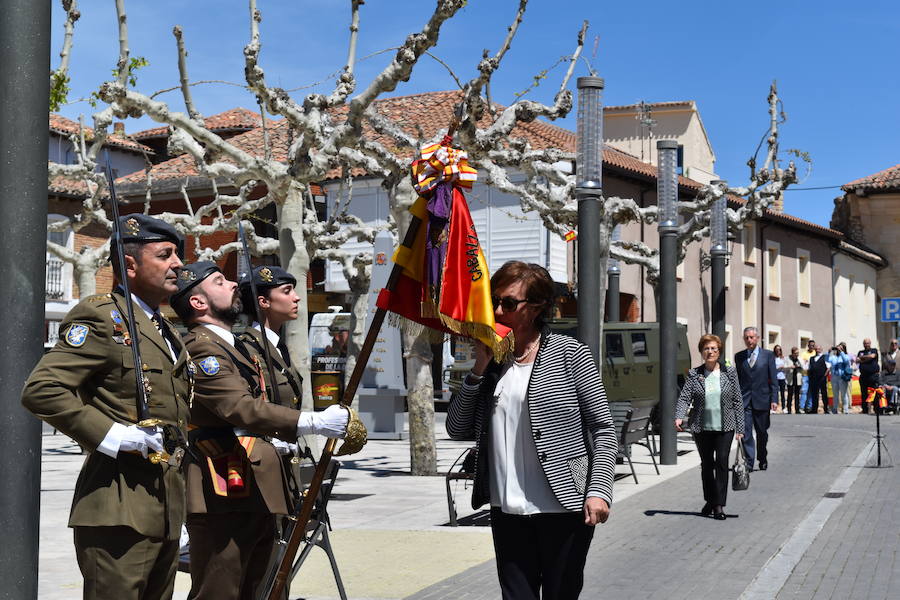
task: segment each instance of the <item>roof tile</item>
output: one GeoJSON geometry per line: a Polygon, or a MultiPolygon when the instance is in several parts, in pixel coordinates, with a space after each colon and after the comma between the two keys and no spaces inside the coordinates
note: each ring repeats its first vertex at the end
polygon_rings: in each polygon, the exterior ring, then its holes
{"type": "MultiPolygon", "coordinates": [[[[107,144],[114,147],[117,147],[138,153],[155,154],[152,149],[131,139],[132,135],[124,137],[114,133],[107,136],[107,144]]],[[[60,135],[67,136],[78,133],[80,125],[76,122],[54,113],[50,113],[49,118],[49,130],[60,135]]],[[[94,133],[93,128],[85,126],[85,138],[89,141],[93,139],[94,133]]]]}
{"type": "Polygon", "coordinates": [[[898,164],[868,176],[857,179],[840,187],[843,191],[853,193],[858,192],[881,191],[893,191],[900,190],[900,164],[898,164]]]}

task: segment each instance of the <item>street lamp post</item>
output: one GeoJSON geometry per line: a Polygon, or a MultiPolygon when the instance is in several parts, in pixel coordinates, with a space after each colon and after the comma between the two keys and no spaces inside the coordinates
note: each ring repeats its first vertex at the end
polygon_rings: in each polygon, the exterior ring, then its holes
{"type": "Polygon", "coordinates": [[[21,600],[37,598],[40,499],[41,423],[21,406],[20,395],[24,382],[43,352],[47,217],[47,184],[50,40],[51,2],[36,0],[7,0],[4,4],[0,27],[0,151],[0,211],[7,226],[0,240],[0,304],[6,309],[0,322],[0,369],[0,451],[4,464],[0,496],[0,527],[4,542],[0,548],[0,570],[4,579],[0,597],[21,600]]]}
{"type": "MultiPolygon", "coordinates": [[[[607,285],[607,313],[609,322],[617,322],[621,320],[620,313],[620,272],[619,262],[617,259],[610,257],[607,262],[607,274],[608,278],[607,285]]],[[[620,240],[621,230],[621,225],[616,225],[613,231],[611,241],[614,242],[620,240]]]]}
{"type": "Polygon", "coordinates": [[[579,96],[577,122],[576,187],[575,191],[578,208],[577,286],[578,292],[578,339],[589,347],[596,364],[600,368],[600,333],[603,316],[599,310],[599,303],[590,300],[599,298],[601,270],[598,266],[600,262],[600,238],[599,233],[602,196],[602,92],[604,88],[604,79],[597,77],[580,77],[577,81],[579,96]]]}
{"type": "Polygon", "coordinates": [[[678,143],[672,140],[661,140],[657,142],[658,158],[657,194],[658,198],[658,224],[660,250],[659,297],[660,377],[659,381],[660,397],[660,464],[673,465],[677,463],[676,433],[673,426],[677,391],[677,316],[676,281],[678,213],[677,215],[678,183],[676,168],[678,143]]]}
{"type": "MultiPolygon", "coordinates": [[[[727,245],[727,194],[723,191],[727,189],[727,183],[721,180],[711,181],[711,185],[723,189],[722,195],[714,201],[711,208],[710,223],[711,290],[712,294],[711,302],[712,324],[712,333],[724,341],[726,333],[726,299],[725,295],[726,283],[726,270],[728,250],[727,245]]],[[[725,357],[721,355],[720,360],[724,361],[725,357]]]]}

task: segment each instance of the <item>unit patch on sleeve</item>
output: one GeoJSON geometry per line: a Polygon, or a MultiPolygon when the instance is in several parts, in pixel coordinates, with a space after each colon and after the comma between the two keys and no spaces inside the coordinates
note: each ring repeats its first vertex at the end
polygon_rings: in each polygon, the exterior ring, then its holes
{"type": "Polygon", "coordinates": [[[197,362],[197,365],[203,373],[209,376],[215,375],[219,372],[220,368],[219,362],[216,357],[211,356],[201,360],[197,362]]]}
{"type": "Polygon", "coordinates": [[[67,330],[64,338],[69,345],[76,348],[83,346],[87,338],[88,328],[86,325],[76,324],[72,324],[67,330]]]}

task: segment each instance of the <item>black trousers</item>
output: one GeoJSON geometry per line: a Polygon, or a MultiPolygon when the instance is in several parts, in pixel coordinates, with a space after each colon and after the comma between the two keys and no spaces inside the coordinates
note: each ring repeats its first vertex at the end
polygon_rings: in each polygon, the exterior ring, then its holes
{"type": "Polygon", "coordinates": [[[785,379],[777,379],[779,391],[780,403],[782,411],[786,410],[786,388],[787,384],[785,379]]]}
{"type": "MultiPolygon", "coordinates": [[[[867,400],[869,394],[872,389],[879,386],[879,379],[877,375],[861,375],[859,381],[862,405],[862,411],[864,414],[869,412],[869,403],[867,400]]],[[[873,409],[877,412],[877,410],[873,405],[873,409]]]]}
{"type": "Polygon", "coordinates": [[[827,382],[826,378],[816,379],[812,378],[809,379],[808,392],[808,402],[812,407],[811,411],[815,414],[818,410],[818,398],[821,397],[823,409],[823,413],[829,413],[828,406],[827,382]]]}
{"type": "Polygon", "coordinates": [[[799,385],[787,385],[787,412],[789,413],[794,412],[799,413],[801,409],[800,402],[800,393],[803,386],[799,385]],[[793,411],[791,409],[793,403],[793,411]]]}
{"type": "Polygon", "coordinates": [[[712,506],[726,506],[729,478],[729,458],[730,448],[734,435],[734,431],[705,431],[693,434],[701,461],[701,475],[704,500],[712,506]]]}
{"type": "Polygon", "coordinates": [[[583,512],[547,513],[531,515],[514,515],[503,513],[499,508],[491,507],[491,524],[499,578],[503,600],[540,600],[540,598],[558,600],[573,600],[579,597],[583,584],[583,574],[586,557],[596,527],[584,524],[583,512]]]}

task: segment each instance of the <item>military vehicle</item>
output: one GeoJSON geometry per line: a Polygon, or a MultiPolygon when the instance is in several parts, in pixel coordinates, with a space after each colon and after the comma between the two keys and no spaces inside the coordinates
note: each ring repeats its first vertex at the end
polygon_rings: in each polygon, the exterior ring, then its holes
{"type": "MultiPolygon", "coordinates": [[[[659,324],[654,322],[644,323],[614,322],[604,324],[603,335],[604,339],[602,376],[609,402],[628,402],[639,399],[654,406],[659,400],[659,324]]],[[[455,363],[443,372],[451,392],[456,392],[460,387],[462,380],[474,364],[474,350],[471,342],[457,338],[454,354],[455,363]]],[[[678,324],[677,368],[679,389],[683,384],[684,375],[690,367],[690,351],[687,340],[687,326],[678,324]]],[[[553,331],[575,337],[577,333],[577,320],[573,318],[552,319],[548,324],[553,331]]]]}

